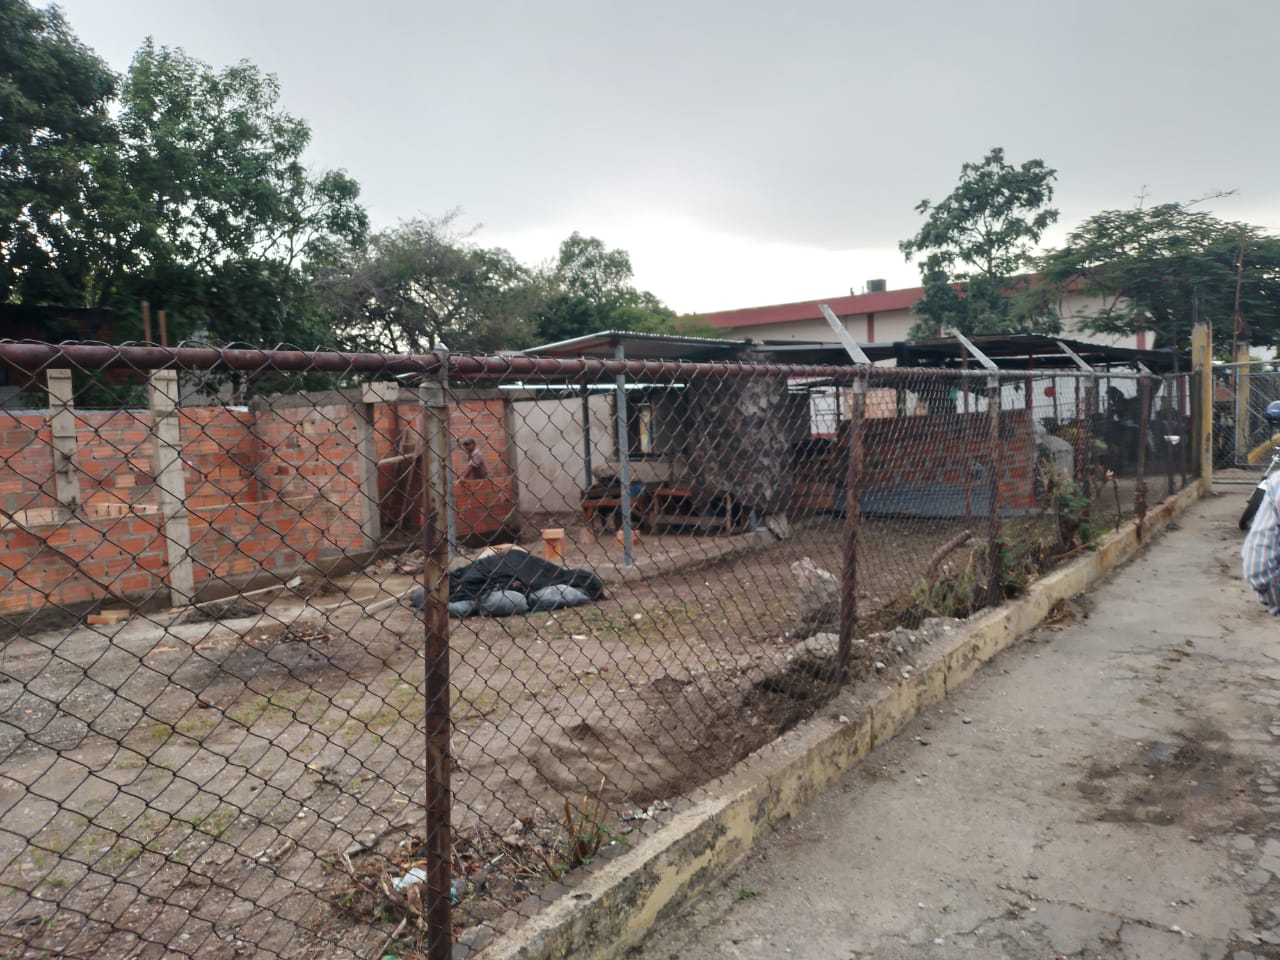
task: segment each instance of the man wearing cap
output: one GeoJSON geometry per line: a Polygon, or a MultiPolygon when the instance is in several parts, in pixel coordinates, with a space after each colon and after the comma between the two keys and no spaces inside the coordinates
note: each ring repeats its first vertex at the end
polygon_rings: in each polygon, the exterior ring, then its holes
{"type": "Polygon", "coordinates": [[[475,439],[469,437],[462,440],[461,444],[467,454],[468,460],[461,479],[468,480],[476,480],[488,478],[488,470],[482,453],[475,439]]]}

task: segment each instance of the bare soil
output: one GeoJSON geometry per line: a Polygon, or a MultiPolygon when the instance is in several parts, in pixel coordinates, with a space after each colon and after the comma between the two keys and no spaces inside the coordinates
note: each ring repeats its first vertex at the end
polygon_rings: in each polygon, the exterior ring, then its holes
{"type": "MultiPolygon", "coordinates": [[[[421,617],[399,598],[416,577],[386,564],[380,570],[302,586],[249,618],[167,626],[141,616],[119,627],[73,629],[17,638],[5,645],[0,673],[0,948],[9,956],[362,956],[415,937],[414,910],[351,882],[351,876],[391,879],[419,861],[424,833],[424,667],[421,617]]],[[[616,844],[679,795],[714,778],[809,714],[835,689],[831,646],[800,645],[790,564],[806,555],[839,576],[843,541],[839,518],[813,518],[782,540],[681,535],[642,537],[636,548],[646,576],[610,583],[607,597],[589,606],[522,617],[452,621],[453,797],[458,920],[464,942],[478,942],[516,920],[508,908],[549,882],[545,866],[563,851],[562,810],[589,795],[601,803],[604,845],[616,844]]],[[[860,611],[870,619],[918,585],[937,549],[966,528],[961,521],[864,520],[857,573],[860,611]]],[[[854,650],[853,678],[910,659],[910,633],[866,637],[854,650]]],[[[566,564],[618,568],[620,547],[570,529],[566,564]]]]}

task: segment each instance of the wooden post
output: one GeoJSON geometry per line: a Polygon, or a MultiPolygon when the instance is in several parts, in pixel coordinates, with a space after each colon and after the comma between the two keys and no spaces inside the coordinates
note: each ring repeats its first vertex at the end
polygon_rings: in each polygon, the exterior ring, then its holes
{"type": "Polygon", "coordinates": [[[78,469],[75,462],[75,456],[78,446],[76,421],[75,417],[72,375],[70,370],[50,369],[45,372],[48,397],[48,418],[51,430],[55,495],[61,516],[64,520],[81,509],[81,495],[78,469]]]}
{"type": "Polygon", "coordinates": [[[426,559],[423,574],[424,599],[425,799],[426,873],[424,904],[427,918],[426,957],[430,960],[451,960],[453,947],[451,907],[452,842],[451,838],[450,669],[448,599],[449,540],[447,520],[450,484],[447,392],[440,384],[432,384],[422,387],[424,441],[423,448],[423,547],[426,559]]]}
{"type": "Polygon", "coordinates": [[[171,605],[176,607],[190,604],[194,598],[194,579],[189,522],[186,505],[185,467],[182,458],[178,398],[178,376],[175,370],[156,370],[150,376],[148,386],[150,408],[152,417],[153,469],[166,549],[171,605]]]}
{"type": "Polygon", "coordinates": [[[1201,321],[1193,328],[1192,337],[1193,368],[1197,377],[1197,409],[1192,428],[1195,457],[1193,462],[1198,469],[1199,481],[1202,495],[1207,495],[1211,489],[1213,469],[1213,440],[1212,433],[1213,387],[1210,326],[1201,321]]]}

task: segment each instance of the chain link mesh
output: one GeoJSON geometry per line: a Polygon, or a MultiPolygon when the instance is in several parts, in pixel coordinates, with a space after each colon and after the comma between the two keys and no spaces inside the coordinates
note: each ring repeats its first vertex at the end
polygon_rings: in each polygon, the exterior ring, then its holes
{"type": "Polygon", "coordinates": [[[400,949],[466,955],[518,921],[585,862],[626,849],[682,801],[816,710],[846,680],[910,676],[913,652],[946,622],[1016,594],[1050,564],[1081,549],[1192,474],[1191,378],[832,367],[408,357],[138,348],[36,348],[9,344],[0,353],[23,391],[21,404],[0,411],[0,890],[0,944],[11,956],[377,956],[400,949]]]}
{"type": "Polygon", "coordinates": [[[1224,467],[1253,467],[1269,459],[1274,431],[1264,418],[1267,405],[1280,399],[1280,374],[1274,361],[1215,365],[1214,409],[1215,464],[1224,467]]]}

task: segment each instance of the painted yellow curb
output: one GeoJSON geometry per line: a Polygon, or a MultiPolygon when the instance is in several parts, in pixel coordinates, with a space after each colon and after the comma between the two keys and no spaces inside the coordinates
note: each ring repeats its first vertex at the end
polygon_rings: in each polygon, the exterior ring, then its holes
{"type": "Polygon", "coordinates": [[[982,665],[1038,625],[1058,602],[1076,596],[1134,554],[1201,496],[1201,484],[1195,483],[1149,510],[1142,529],[1133,521],[1104,540],[1096,550],[1054,571],[1032,585],[1025,596],[971,619],[929,661],[919,664],[909,680],[881,687],[869,699],[857,700],[849,693],[841,694],[816,717],[751,755],[726,777],[698,793],[692,805],[632,849],[590,871],[574,889],[475,955],[477,960],[613,960],[638,943],[653,925],[732,871],[774,826],[792,817],[877,745],[888,741],[923,708],[942,699],[972,676],[982,665]]]}

